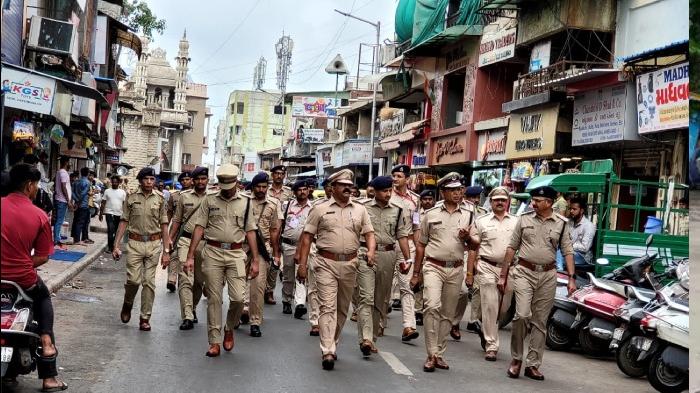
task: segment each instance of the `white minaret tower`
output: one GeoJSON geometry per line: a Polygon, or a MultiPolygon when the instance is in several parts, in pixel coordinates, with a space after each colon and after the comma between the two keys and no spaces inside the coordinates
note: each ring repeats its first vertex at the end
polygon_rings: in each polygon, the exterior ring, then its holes
{"type": "Polygon", "coordinates": [[[179,48],[178,55],[175,59],[177,64],[176,66],[177,76],[175,89],[174,108],[177,111],[186,111],[186,98],[187,80],[188,64],[190,60],[188,56],[189,43],[186,37],[186,30],[185,30],[182,38],[179,43],[179,48]]]}
{"type": "Polygon", "coordinates": [[[148,37],[140,37],[142,42],[142,52],[140,57],[138,60],[134,74],[134,90],[137,95],[139,100],[143,102],[146,98],[146,93],[147,85],[146,87],[147,73],[148,47],[149,41],[148,37]]]}

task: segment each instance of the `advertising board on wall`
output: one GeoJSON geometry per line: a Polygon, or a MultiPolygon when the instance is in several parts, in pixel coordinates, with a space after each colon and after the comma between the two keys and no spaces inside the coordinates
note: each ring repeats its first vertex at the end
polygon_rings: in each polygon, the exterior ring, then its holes
{"type": "Polygon", "coordinates": [[[2,90],[5,96],[5,100],[4,104],[9,107],[42,114],[51,114],[52,105],[56,88],[56,81],[53,79],[20,71],[7,67],[3,67],[2,72],[2,90]]]}
{"type": "Polygon", "coordinates": [[[558,124],[559,103],[536,107],[526,112],[520,113],[511,113],[511,115],[506,146],[506,158],[510,160],[524,158],[547,156],[554,154],[556,146],[556,135],[558,124]]]}
{"type": "Polygon", "coordinates": [[[292,116],[297,117],[336,117],[336,110],[340,105],[340,99],[337,100],[333,98],[323,97],[316,97],[294,96],[292,103],[292,116]]]}
{"type": "Polygon", "coordinates": [[[315,144],[324,143],[324,139],[325,129],[317,129],[311,128],[309,129],[301,129],[301,139],[302,143],[310,143],[315,144]]]}
{"type": "Polygon", "coordinates": [[[517,28],[515,25],[518,19],[506,18],[497,18],[497,21],[484,27],[479,50],[478,66],[480,67],[499,62],[506,59],[514,57],[517,38],[517,28]]]}
{"type": "Polygon", "coordinates": [[[574,108],[572,132],[572,146],[577,146],[623,140],[624,136],[626,105],[626,86],[622,85],[607,87],[600,89],[588,91],[576,95],[574,102],[574,108]]]}
{"type": "Polygon", "coordinates": [[[689,80],[689,63],[685,62],[676,65],[637,76],[637,96],[638,130],[640,134],[689,127],[689,99],[690,95],[689,80]]]}

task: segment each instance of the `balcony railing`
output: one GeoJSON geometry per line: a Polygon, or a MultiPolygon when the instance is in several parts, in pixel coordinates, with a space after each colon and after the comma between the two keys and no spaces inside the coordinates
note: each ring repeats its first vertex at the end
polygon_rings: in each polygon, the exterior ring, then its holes
{"type": "Polygon", "coordinates": [[[552,88],[552,84],[557,81],[583,74],[595,68],[599,68],[608,69],[612,68],[612,64],[604,62],[595,62],[573,61],[564,60],[551,65],[545,68],[522,75],[518,77],[517,85],[514,90],[513,100],[517,100],[544,92],[552,88]]]}

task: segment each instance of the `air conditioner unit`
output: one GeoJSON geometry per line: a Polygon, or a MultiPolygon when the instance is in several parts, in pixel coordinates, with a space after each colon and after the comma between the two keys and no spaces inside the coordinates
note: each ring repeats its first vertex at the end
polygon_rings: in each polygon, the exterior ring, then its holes
{"type": "Polygon", "coordinates": [[[396,58],[396,45],[394,44],[384,44],[386,45],[381,45],[380,56],[380,64],[384,65],[396,58]]]}
{"type": "Polygon", "coordinates": [[[28,41],[28,48],[43,51],[67,55],[72,54],[76,39],[76,28],[72,23],[36,16],[32,16],[28,41]]]}

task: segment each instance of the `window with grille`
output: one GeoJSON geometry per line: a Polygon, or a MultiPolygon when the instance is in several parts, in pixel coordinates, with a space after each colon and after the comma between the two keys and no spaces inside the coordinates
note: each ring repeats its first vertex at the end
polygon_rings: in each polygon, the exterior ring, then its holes
{"type": "Polygon", "coordinates": [[[236,110],[237,114],[243,114],[244,112],[244,103],[242,102],[237,102],[236,105],[236,110]]]}
{"type": "Polygon", "coordinates": [[[192,158],[190,153],[183,153],[182,156],[182,165],[188,165],[192,164],[192,158]]]}

